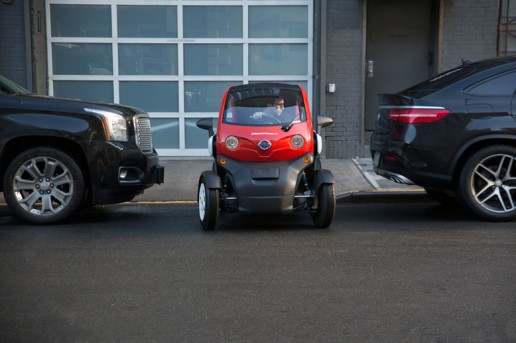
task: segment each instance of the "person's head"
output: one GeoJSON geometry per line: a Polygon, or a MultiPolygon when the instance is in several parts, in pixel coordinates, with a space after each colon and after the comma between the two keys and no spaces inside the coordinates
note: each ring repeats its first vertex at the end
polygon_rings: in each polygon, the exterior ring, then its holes
{"type": "Polygon", "coordinates": [[[280,98],[275,99],[272,105],[272,106],[274,109],[274,113],[279,116],[280,115],[281,115],[285,107],[285,103],[283,98],[279,97],[280,98]]]}

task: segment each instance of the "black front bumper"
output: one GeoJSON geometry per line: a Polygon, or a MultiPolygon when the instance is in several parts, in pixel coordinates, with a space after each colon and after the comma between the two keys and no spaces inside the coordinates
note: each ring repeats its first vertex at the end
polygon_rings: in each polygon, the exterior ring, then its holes
{"type": "Polygon", "coordinates": [[[129,146],[115,145],[107,143],[101,150],[97,151],[97,156],[92,161],[89,168],[91,185],[92,200],[93,204],[106,204],[117,203],[131,200],[136,196],[142,193],[146,189],[156,184],[160,184],[164,182],[164,167],[159,164],[159,157],[156,152],[144,154],[139,149],[129,146]]]}
{"type": "Polygon", "coordinates": [[[239,212],[244,213],[288,213],[293,212],[296,193],[304,171],[313,164],[314,157],[310,155],[310,162],[307,163],[304,156],[289,161],[269,162],[243,162],[219,155],[217,158],[218,167],[225,171],[226,176],[231,183],[234,193],[229,196],[235,197],[239,212]],[[227,162],[223,165],[219,163],[222,158],[227,162]]]}

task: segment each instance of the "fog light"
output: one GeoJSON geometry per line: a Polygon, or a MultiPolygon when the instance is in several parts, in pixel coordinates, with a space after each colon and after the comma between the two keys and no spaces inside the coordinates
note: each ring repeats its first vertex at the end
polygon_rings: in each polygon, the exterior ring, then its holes
{"type": "Polygon", "coordinates": [[[121,169],[120,172],[120,176],[119,174],[120,179],[125,179],[127,177],[128,173],[129,172],[125,169],[121,169]]]}

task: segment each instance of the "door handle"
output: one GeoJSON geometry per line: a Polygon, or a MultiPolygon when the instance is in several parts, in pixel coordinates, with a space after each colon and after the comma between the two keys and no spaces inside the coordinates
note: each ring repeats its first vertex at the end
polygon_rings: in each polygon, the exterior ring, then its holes
{"type": "Polygon", "coordinates": [[[369,78],[373,78],[374,76],[374,61],[372,60],[368,60],[367,63],[367,77],[369,78]]]}

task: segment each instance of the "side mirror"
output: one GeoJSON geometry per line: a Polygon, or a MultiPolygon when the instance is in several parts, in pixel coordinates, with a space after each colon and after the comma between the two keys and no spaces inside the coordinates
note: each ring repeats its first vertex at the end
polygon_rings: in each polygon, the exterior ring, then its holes
{"type": "Polygon", "coordinates": [[[330,117],[322,115],[318,115],[317,118],[317,123],[318,127],[322,127],[321,128],[329,126],[332,124],[333,124],[333,119],[330,117]]]}
{"type": "Polygon", "coordinates": [[[214,122],[213,124],[214,118],[202,118],[197,121],[197,127],[206,130],[208,130],[209,134],[210,137],[214,135],[214,122]]]}

